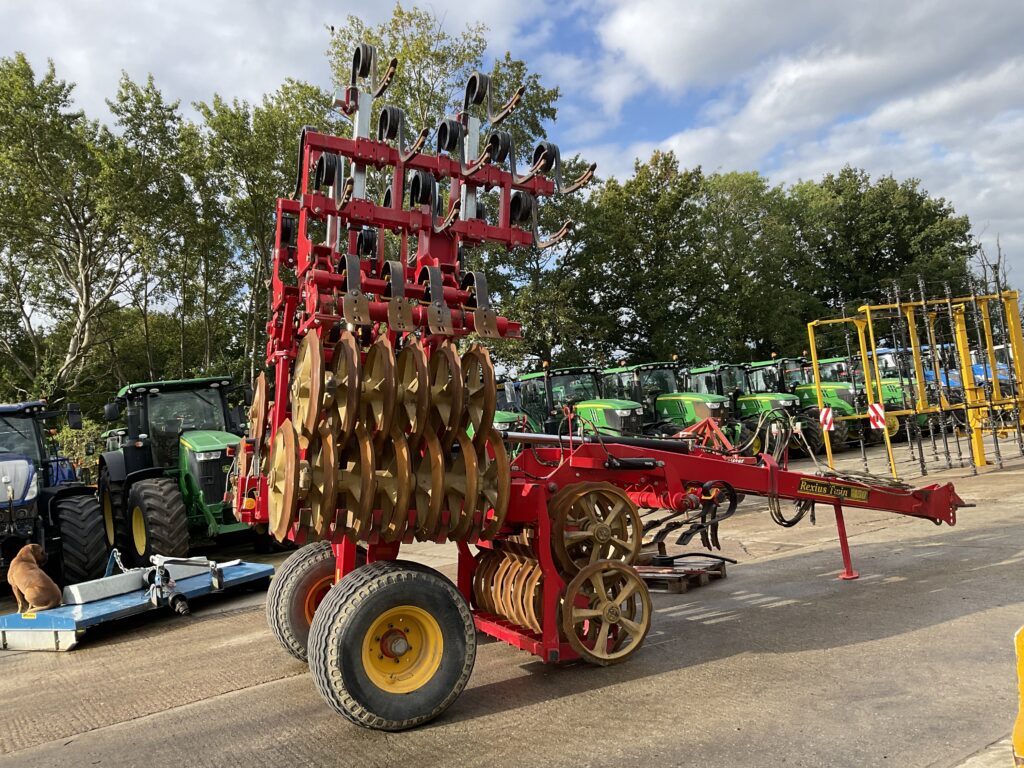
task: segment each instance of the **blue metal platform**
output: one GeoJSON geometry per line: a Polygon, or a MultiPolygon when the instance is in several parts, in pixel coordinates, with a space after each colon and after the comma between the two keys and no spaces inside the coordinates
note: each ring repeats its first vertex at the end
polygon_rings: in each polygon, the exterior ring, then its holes
{"type": "MultiPolygon", "coordinates": [[[[67,605],[34,613],[13,613],[0,616],[0,648],[7,650],[40,650],[65,651],[74,648],[87,629],[99,624],[164,608],[152,605],[147,589],[138,590],[77,605],[67,605]]],[[[224,589],[271,577],[275,571],[272,565],[242,562],[222,567],[224,589]]],[[[176,589],[188,599],[214,593],[211,574],[204,573],[176,581],[176,589]]]]}

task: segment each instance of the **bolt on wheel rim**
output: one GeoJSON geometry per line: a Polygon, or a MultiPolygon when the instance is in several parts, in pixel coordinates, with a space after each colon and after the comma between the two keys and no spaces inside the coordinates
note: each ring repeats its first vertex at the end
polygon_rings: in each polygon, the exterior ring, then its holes
{"type": "Polygon", "coordinates": [[[363,637],[361,656],[363,669],[371,682],[386,693],[407,694],[420,689],[432,679],[440,667],[444,649],[444,638],[437,620],[425,610],[413,605],[400,605],[387,610],[372,623],[363,637]]]}

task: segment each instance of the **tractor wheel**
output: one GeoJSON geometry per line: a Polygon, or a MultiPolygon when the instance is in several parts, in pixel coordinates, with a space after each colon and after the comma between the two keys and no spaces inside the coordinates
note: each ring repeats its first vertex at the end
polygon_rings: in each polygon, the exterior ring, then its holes
{"type": "Polygon", "coordinates": [[[763,441],[760,435],[758,434],[746,424],[738,423],[730,424],[726,432],[726,436],[730,441],[734,447],[742,449],[741,454],[747,456],[757,456],[761,451],[763,447],[763,441]]]}
{"type": "MultiPolygon", "coordinates": [[[[307,649],[310,627],[316,610],[335,582],[335,558],[329,542],[321,541],[304,546],[292,553],[277,570],[267,594],[266,610],[267,620],[273,634],[288,653],[300,661],[307,661],[307,649]]],[[[365,564],[365,550],[360,547],[357,551],[357,564],[365,564]]]]}
{"type": "Polygon", "coordinates": [[[131,553],[133,561],[138,564],[148,564],[150,556],[156,554],[173,557],[185,557],[189,549],[188,520],[185,504],[175,479],[162,477],[137,481],[131,488],[128,499],[131,521],[131,553]]]}
{"type": "Polygon", "coordinates": [[[849,447],[850,439],[850,435],[849,422],[841,420],[834,420],[834,428],[830,436],[831,445],[833,452],[844,451],[849,447]]]}
{"type": "Polygon", "coordinates": [[[123,505],[123,483],[110,481],[109,470],[105,466],[100,469],[98,492],[105,529],[105,535],[108,548],[117,548],[123,552],[127,552],[130,542],[130,534],[128,522],[124,514],[123,505]]]}
{"type": "Polygon", "coordinates": [[[62,544],[63,580],[65,584],[74,584],[102,577],[105,572],[106,563],[108,558],[104,527],[104,521],[99,501],[91,493],[61,498],[55,502],[55,508],[62,544]]]}
{"type": "Polygon", "coordinates": [[[824,449],[824,439],[817,411],[816,409],[800,415],[796,418],[800,424],[803,437],[803,440],[793,439],[798,451],[805,455],[811,455],[820,454],[824,449]]]}
{"type": "Polygon", "coordinates": [[[476,657],[476,632],[468,604],[450,581],[432,569],[403,561],[380,561],[355,570],[332,588],[315,613],[309,636],[309,667],[318,690],[333,709],[358,725],[379,730],[396,731],[411,728],[436,718],[460,695],[470,677],[476,657]]]}

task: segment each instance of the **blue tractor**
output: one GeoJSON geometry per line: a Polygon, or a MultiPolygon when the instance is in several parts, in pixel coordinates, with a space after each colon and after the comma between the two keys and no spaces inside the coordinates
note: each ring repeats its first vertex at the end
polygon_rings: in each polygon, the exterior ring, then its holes
{"type": "MultiPolygon", "coordinates": [[[[101,508],[94,488],[78,481],[73,467],[66,457],[60,456],[57,444],[44,431],[44,422],[59,415],[40,400],[0,406],[0,581],[5,581],[10,561],[25,544],[41,544],[48,555],[47,570],[58,583],[70,584],[103,577],[108,554],[101,508]]],[[[74,429],[81,429],[81,410],[71,403],[67,411],[68,424],[74,429]]]]}

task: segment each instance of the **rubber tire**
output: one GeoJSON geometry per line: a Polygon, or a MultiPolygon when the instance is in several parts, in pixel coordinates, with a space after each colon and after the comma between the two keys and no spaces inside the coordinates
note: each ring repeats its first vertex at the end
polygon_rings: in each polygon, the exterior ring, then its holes
{"type": "MultiPolygon", "coordinates": [[[[305,615],[305,602],[308,591],[324,578],[335,576],[335,558],[329,542],[323,541],[305,545],[292,553],[276,571],[267,594],[266,609],[267,620],[272,632],[283,648],[296,659],[306,662],[310,627],[305,615]]],[[[365,565],[366,554],[364,549],[357,548],[357,564],[365,565]]]]}
{"type": "Polygon", "coordinates": [[[848,421],[834,420],[834,429],[830,435],[830,439],[833,452],[839,452],[844,451],[850,446],[850,431],[848,421]]]}
{"type": "Polygon", "coordinates": [[[105,525],[99,500],[90,492],[58,499],[53,506],[60,532],[62,547],[62,572],[64,584],[74,584],[102,577],[105,572],[108,555],[105,525]]]}
{"type": "Polygon", "coordinates": [[[378,730],[399,731],[415,727],[436,718],[452,704],[467,684],[475,662],[477,642],[474,623],[469,606],[452,582],[433,569],[405,561],[379,561],[355,570],[333,587],[317,610],[311,627],[308,653],[310,670],[317,688],[330,707],[357,725],[378,730]],[[401,694],[387,693],[371,682],[361,667],[361,643],[372,622],[384,611],[397,605],[415,605],[435,617],[443,635],[443,652],[440,666],[432,679],[417,691],[401,694]]]}
{"type": "Polygon", "coordinates": [[[135,564],[148,565],[150,556],[156,554],[172,557],[186,557],[189,549],[188,520],[186,508],[175,478],[162,477],[139,480],[131,486],[128,499],[128,511],[132,513],[137,506],[141,509],[146,531],[146,550],[141,555],[137,552],[133,537],[128,550],[130,558],[135,564]]]}
{"type": "MultiPolygon", "coordinates": [[[[731,434],[735,435],[735,439],[729,439],[734,447],[741,447],[752,441],[755,433],[750,427],[742,423],[740,423],[725,430],[727,439],[731,434]]],[[[757,446],[752,444],[741,453],[741,455],[748,456],[755,456],[756,454],[754,450],[757,446]]]]}
{"type": "Polygon", "coordinates": [[[791,445],[796,445],[798,452],[804,455],[809,455],[807,449],[809,445],[812,454],[821,454],[824,450],[824,440],[817,410],[815,409],[799,415],[797,419],[801,425],[801,428],[806,445],[803,440],[795,440],[791,445]]]}
{"type": "Polygon", "coordinates": [[[98,486],[98,498],[100,502],[101,520],[103,516],[103,506],[105,498],[109,498],[113,523],[113,540],[111,540],[104,520],[104,536],[109,548],[118,548],[122,553],[127,552],[131,543],[129,523],[124,513],[123,504],[123,484],[118,482],[112,482],[109,477],[109,471],[105,465],[100,472],[98,486]]]}

